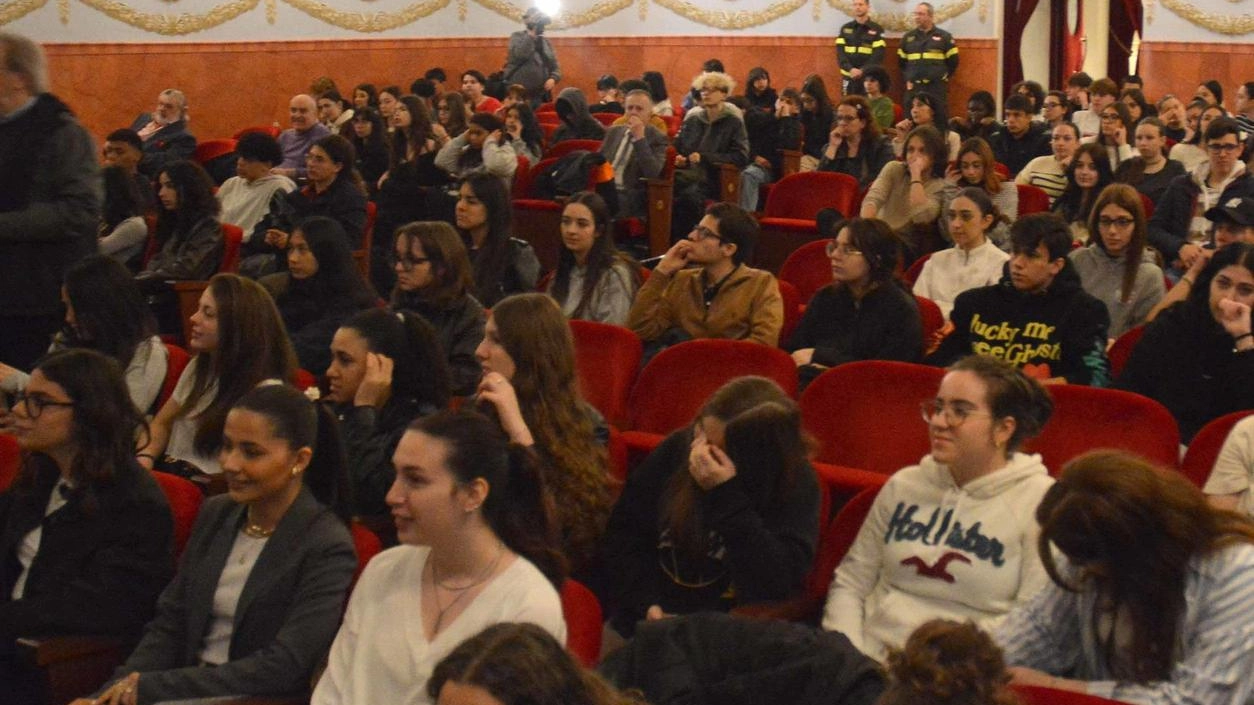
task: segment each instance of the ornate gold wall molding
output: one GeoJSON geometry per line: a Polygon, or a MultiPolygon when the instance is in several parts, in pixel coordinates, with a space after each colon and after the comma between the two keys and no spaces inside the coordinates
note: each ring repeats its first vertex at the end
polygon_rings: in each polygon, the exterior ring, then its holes
{"type": "Polygon", "coordinates": [[[1207,12],[1183,0],[1157,0],[1160,4],[1190,23],[1216,33],[1228,35],[1242,35],[1254,33],[1254,14],[1228,15],[1207,12]]]}
{"type": "MultiPolygon", "coordinates": [[[[872,16],[874,20],[888,30],[905,32],[916,28],[911,13],[873,12],[872,16]]],[[[958,1],[936,6],[934,12],[935,22],[939,23],[947,21],[968,11],[975,6],[975,0],[960,0],[958,1]]],[[[852,3],[845,0],[826,0],[832,7],[850,16],[854,15],[852,3]]],[[[980,20],[984,21],[987,15],[987,4],[986,0],[981,0],[980,20]]]]}
{"type": "MultiPolygon", "coordinates": [[[[174,15],[142,12],[115,0],[78,0],[84,4],[114,19],[149,32],[170,36],[184,35],[218,26],[236,18],[256,8],[261,0],[236,0],[220,5],[209,12],[197,14],[185,13],[174,15]]],[[[68,22],[68,12],[61,21],[68,22]]]]}
{"type": "MultiPolygon", "coordinates": [[[[637,0],[603,0],[584,12],[575,13],[563,12],[555,16],[551,28],[560,29],[584,26],[611,16],[631,7],[637,0]]],[[[517,5],[506,0],[473,0],[478,4],[487,9],[511,20],[519,21],[530,3],[525,6],[517,5]]],[[[641,0],[641,13],[642,19],[646,11],[645,0],[641,0]]]]}
{"type": "Polygon", "coordinates": [[[0,26],[16,20],[46,5],[48,0],[15,0],[0,5],[0,26]]]}
{"type": "Polygon", "coordinates": [[[374,33],[402,27],[434,13],[448,6],[452,0],[426,0],[393,12],[347,12],[335,9],[317,0],[281,0],[286,4],[324,22],[341,28],[364,33],[374,33]]]}
{"type": "Polygon", "coordinates": [[[654,0],[655,3],[690,20],[704,25],[721,29],[742,29],[764,25],[789,15],[806,5],[808,0],[781,0],[760,11],[739,11],[733,12],[704,10],[685,0],[654,0]]]}

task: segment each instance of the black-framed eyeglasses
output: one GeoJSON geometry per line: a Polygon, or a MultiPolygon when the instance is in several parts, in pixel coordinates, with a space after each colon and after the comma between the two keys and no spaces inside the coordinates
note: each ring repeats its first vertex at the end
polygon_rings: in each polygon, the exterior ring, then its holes
{"type": "Polygon", "coordinates": [[[1106,229],[1116,227],[1120,229],[1124,229],[1129,227],[1136,223],[1134,219],[1127,217],[1107,218],[1109,217],[1099,217],[1098,222],[1099,228],[1106,229]]]}
{"type": "Polygon", "coordinates": [[[708,228],[698,225],[692,229],[689,235],[689,239],[698,242],[708,239],[714,239],[722,243],[726,241],[721,236],[708,228]]]}
{"type": "Polygon", "coordinates": [[[424,257],[414,257],[408,256],[399,258],[394,255],[390,255],[388,260],[391,268],[395,269],[399,265],[402,271],[407,272],[413,271],[417,266],[431,262],[430,258],[424,257]]]}
{"type": "Polygon", "coordinates": [[[958,404],[947,404],[940,399],[924,400],[920,405],[921,418],[930,425],[934,417],[941,414],[949,428],[956,428],[960,426],[969,418],[976,416],[993,416],[988,412],[981,412],[967,406],[958,404]]]}
{"type": "Polygon", "coordinates": [[[1234,152],[1241,148],[1241,144],[1223,143],[1209,143],[1205,146],[1210,152],[1217,153],[1221,153],[1225,152],[1230,153],[1234,152]]]}
{"type": "Polygon", "coordinates": [[[37,419],[41,416],[44,409],[48,407],[58,407],[71,408],[77,405],[73,402],[63,402],[53,400],[41,394],[37,394],[29,395],[23,392],[14,396],[12,404],[16,407],[19,403],[23,406],[26,416],[31,419],[37,419]]]}

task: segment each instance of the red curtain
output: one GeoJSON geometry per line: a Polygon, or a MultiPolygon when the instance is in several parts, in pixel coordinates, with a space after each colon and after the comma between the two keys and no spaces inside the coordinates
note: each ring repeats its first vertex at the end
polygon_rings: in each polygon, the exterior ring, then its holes
{"type": "Polygon", "coordinates": [[[1050,46],[1060,48],[1061,60],[1050,61],[1050,88],[1062,89],[1068,77],[1082,67],[1084,59],[1084,34],[1083,9],[1084,0],[1076,0],[1075,33],[1070,32],[1071,23],[1067,15],[1067,0],[1051,0],[1050,15],[1051,20],[1050,33],[1050,46]]]}
{"type": "Polygon", "coordinates": [[[1024,30],[1040,0],[1013,0],[1007,4],[1004,22],[1003,41],[1005,61],[1003,75],[1002,96],[1009,96],[1011,87],[1024,79],[1023,66],[1021,56],[1021,43],[1024,30]]]}

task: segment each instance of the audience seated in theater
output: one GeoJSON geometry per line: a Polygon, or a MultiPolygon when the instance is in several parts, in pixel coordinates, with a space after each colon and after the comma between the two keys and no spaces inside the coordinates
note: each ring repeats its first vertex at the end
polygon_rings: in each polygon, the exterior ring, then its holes
{"type": "Polygon", "coordinates": [[[357,561],[346,523],[350,517],[343,453],[331,418],[290,385],[268,385],[251,390],[226,415],[220,461],[228,481],[228,494],[209,498],[202,507],[176,575],[157,603],[157,613],[135,650],[93,700],[84,697],[72,705],[148,703],[226,696],[304,696],[335,635],[357,561]]]}
{"type": "Polygon", "coordinates": [[[610,512],[606,448],[609,430],[600,414],[579,395],[572,336],[566,319],[551,298],[542,294],[532,293],[508,297],[495,306],[486,324],[484,339],[475,352],[484,372],[475,403],[481,410],[495,417],[512,442],[533,449],[541,462],[540,469],[555,503],[561,548],[573,573],[581,576],[589,567],[610,512]]]}
{"type": "Polygon", "coordinates": [[[1065,121],[1052,127],[1050,141],[1051,155],[1033,158],[1015,177],[1015,184],[1029,185],[1041,188],[1049,196],[1051,205],[1061,196],[1067,185],[1067,170],[1079,146],[1079,129],[1073,124],[1065,121]]]}
{"type": "Polygon", "coordinates": [[[1201,82],[1198,86],[1194,95],[1195,98],[1220,107],[1224,107],[1223,94],[1223,87],[1217,80],[1211,79],[1201,82]]]}
{"type": "Polygon", "coordinates": [[[121,166],[106,166],[101,171],[104,200],[99,224],[97,244],[100,254],[108,255],[127,267],[137,268],[149,237],[143,200],[134,178],[121,166]]]}
{"type": "Polygon", "coordinates": [[[606,132],[600,152],[613,169],[619,212],[622,217],[644,216],[647,211],[647,185],[642,181],[659,177],[664,168],[669,141],[666,131],[649,123],[653,119],[651,98],[646,91],[637,89],[629,92],[624,99],[625,113],[622,123],[611,126],[606,132]]]}
{"type": "Polygon", "coordinates": [[[1166,189],[1175,178],[1185,174],[1185,169],[1180,162],[1167,158],[1165,125],[1157,117],[1146,117],[1136,125],[1134,141],[1138,155],[1121,163],[1114,176],[1116,182],[1129,184],[1153,203],[1158,203],[1166,189]]]}
{"type": "Polygon", "coordinates": [[[1029,118],[1037,122],[1041,121],[1041,115],[1047,93],[1044,87],[1036,81],[1028,80],[1018,82],[1011,87],[1011,93],[1023,96],[1029,100],[1029,118]]]}
{"type": "Polygon", "coordinates": [[[258,222],[268,214],[272,198],[278,193],[286,194],[295,190],[296,185],[290,178],[270,171],[282,161],[282,151],[275,139],[264,133],[250,132],[241,136],[236,147],[236,176],[227,179],[218,189],[216,195],[222,210],[221,218],[222,222],[238,226],[246,235],[251,237],[258,222]]]}
{"type": "Polygon", "coordinates": [[[343,229],[337,221],[320,216],[305,219],[293,232],[288,242],[286,270],[265,276],[259,281],[273,297],[291,341],[301,368],[315,373],[324,370],[330,362],[329,346],[336,329],[352,314],[376,305],[378,297],[362,277],[347,246],[343,229]]]}
{"type": "Polygon", "coordinates": [[[352,107],[356,111],[365,108],[373,108],[377,110],[378,104],[378,98],[376,86],[370,83],[363,83],[355,86],[353,93],[352,107]]]}
{"type": "Polygon", "coordinates": [[[79,349],[55,352],[41,360],[5,418],[4,431],[13,434],[24,454],[17,481],[0,495],[0,673],[7,704],[23,705],[41,702],[45,675],[31,671],[16,653],[17,637],[69,634],[98,634],[134,642],[150,617],[158,595],[173,573],[173,522],[168,503],[153,477],[134,461],[136,438],[143,435],[144,416],[131,402],[120,365],[97,351],[79,349]]]}
{"type": "Polygon", "coordinates": [[[503,122],[493,114],[480,112],[473,115],[465,132],[443,144],[435,158],[435,165],[455,181],[462,181],[473,174],[487,174],[501,179],[508,190],[517,167],[517,158],[509,138],[505,135],[503,122]]]}
{"type": "Polygon", "coordinates": [[[1205,130],[1203,143],[1207,147],[1208,159],[1189,173],[1174,180],[1158,202],[1149,223],[1149,240],[1176,273],[1188,268],[1201,254],[1202,243],[1213,223],[1206,214],[1213,207],[1229,203],[1232,199],[1254,196],[1254,179],[1247,170],[1243,161],[1241,131],[1236,122],[1228,118],[1216,118],[1205,130]]]}
{"type": "Polygon", "coordinates": [[[932,449],[918,464],[896,472],[879,492],[852,546],[837,568],[821,623],[825,629],[841,631],[865,654],[882,661],[887,650],[900,647],[920,624],[932,618],[970,620],[984,629],[996,625],[1017,605],[1026,602],[1047,582],[1038,554],[1038,528],[1030,512],[1053,483],[1039,455],[1017,452],[1022,443],[1039,433],[1053,412],[1053,404],[1043,386],[1007,363],[988,356],[972,355],[952,365],[943,378],[935,399],[921,403],[932,449]]]}
{"type": "Polygon", "coordinates": [[[463,642],[437,664],[427,684],[427,695],[434,702],[448,703],[465,702],[467,698],[479,698],[493,705],[529,705],[543,703],[561,703],[565,705],[647,705],[641,695],[630,691],[621,693],[593,671],[584,669],[559,641],[541,627],[527,623],[497,623],[463,642]]]}
{"type": "Polygon", "coordinates": [[[338,329],[329,345],[332,360],[326,370],[329,408],[339,420],[348,464],[347,476],[351,484],[353,513],[391,545],[395,543],[395,533],[384,497],[395,476],[390,461],[405,428],[413,420],[446,408],[449,398],[449,374],[433,328],[420,316],[407,312],[396,314],[378,308],[356,313],[338,329]]]}
{"type": "Polygon", "coordinates": [[[1251,307],[1254,303],[1254,245],[1239,242],[1231,244],[1216,252],[1194,282],[1181,281],[1177,286],[1189,286],[1188,298],[1157,314],[1134,349],[1115,386],[1155,399],[1171,411],[1179,426],[1182,442],[1187,444],[1195,433],[1209,421],[1230,412],[1248,408],[1254,395],[1254,341],[1251,337],[1251,307]]]}
{"type": "Polygon", "coordinates": [[[307,175],[307,156],[313,146],[333,133],[318,121],[316,101],[310,95],[298,94],[289,101],[289,117],[292,127],[283,131],[277,138],[283,154],[282,163],[274,168],[274,173],[283,175],[295,180],[304,179],[307,175]]]}
{"type": "Polygon", "coordinates": [[[1025,96],[1012,96],[1007,99],[1004,112],[1006,122],[987,138],[996,161],[1004,165],[1012,178],[1021,171],[1032,159],[1050,154],[1050,131],[1044,124],[1033,120],[1032,106],[1025,96]]]}
{"type": "Polygon", "coordinates": [[[511,83],[506,86],[504,95],[501,99],[501,107],[494,113],[499,117],[504,120],[508,108],[521,103],[526,103],[530,107],[527,97],[527,90],[525,86],[519,83],[511,83]]]}
{"type": "Polygon", "coordinates": [[[1214,120],[1226,116],[1226,112],[1221,107],[1214,105],[1202,105],[1196,121],[1197,126],[1190,137],[1172,147],[1169,154],[1171,159],[1179,161],[1188,172],[1192,172],[1200,165],[1208,161],[1208,152],[1205,139],[1205,131],[1214,120]]]}
{"type": "MultiPolygon", "coordinates": [[[[1000,217],[996,218],[987,236],[999,249],[1009,250],[1009,226],[1018,216],[1018,190],[997,172],[993,151],[985,140],[977,137],[964,142],[960,149],[958,158],[946,171],[946,178],[955,186],[944,195],[951,200],[960,189],[975,188],[985,191],[997,209],[1000,217]]],[[[941,234],[948,240],[953,240],[948,230],[949,220],[945,215],[949,205],[947,201],[938,222],[941,234]]]]}
{"type": "Polygon", "coordinates": [[[1082,140],[1090,140],[1096,138],[1101,132],[1102,123],[1101,116],[1104,109],[1118,101],[1118,88],[1114,81],[1108,78],[1098,78],[1087,87],[1088,105],[1076,110],[1071,116],[1071,120],[1080,130],[1082,140]]]}
{"type": "Polygon", "coordinates": [[[508,189],[502,180],[485,172],[468,177],[460,187],[455,213],[456,226],[467,249],[472,267],[474,286],[472,292],[482,305],[490,308],[503,297],[511,294],[534,291],[539,276],[540,264],[531,245],[525,241],[510,237],[511,221],[511,208],[508,189]]]}
{"type": "Polygon", "coordinates": [[[630,638],[639,622],[710,610],[725,611],[738,604],[784,599],[797,593],[812,562],[818,535],[820,494],[817,479],[806,458],[809,447],[796,403],[773,382],[761,377],[741,377],[723,386],[704,404],[691,426],[674,432],[631,474],[611,516],[601,555],[610,582],[605,599],[609,624],[619,633],[630,638]]]}
{"type": "Polygon", "coordinates": [[[101,167],[117,166],[123,169],[135,183],[139,193],[145,214],[156,213],[159,208],[153,186],[154,179],[139,172],[139,165],[143,155],[143,143],[136,132],[127,128],[122,128],[112,132],[106,137],[102,152],[103,156],[101,167]]]}
{"type": "Polygon", "coordinates": [[[919,362],[923,350],[922,325],[915,299],[894,277],[903,249],[900,239],[881,220],[854,218],[846,223],[827,247],[834,283],[819,290],[810,301],[800,322],[785,346],[798,366],[802,386],[806,385],[825,370],[851,361],[873,359],[919,362]]]}
{"type": "Polygon", "coordinates": [[[1084,71],[1079,71],[1068,77],[1065,87],[1065,93],[1074,111],[1087,110],[1089,106],[1089,89],[1094,80],[1084,71]]]}
{"type": "Polygon", "coordinates": [[[317,141],[309,150],[306,162],[308,166],[307,185],[280,197],[272,198],[269,211],[257,224],[241,249],[242,260],[240,270],[246,276],[257,277],[283,268],[289,235],[304,219],[315,216],[329,217],[340,223],[345,233],[347,246],[351,249],[359,248],[366,221],[366,189],[354,167],[356,157],[351,144],[343,137],[331,135],[317,141]]]}
{"type": "Polygon", "coordinates": [[[936,225],[943,204],[955,187],[944,178],[947,166],[947,149],[940,133],[929,124],[913,129],[905,139],[906,147],[906,161],[889,161],[871,185],[862,202],[861,217],[881,219],[895,232],[902,236],[915,255],[936,250],[941,242],[936,225]]]}
{"type": "Polygon", "coordinates": [[[451,139],[459,136],[466,131],[470,114],[463,97],[458,91],[440,93],[436,103],[436,112],[438,128],[433,125],[433,129],[438,140],[451,139]]]}
{"type": "Polygon", "coordinates": [[[1146,220],[1140,194],[1125,184],[1111,184],[1100,193],[1090,216],[1090,230],[1095,236],[1089,246],[1074,250],[1068,255],[1085,291],[1105,304],[1110,322],[1108,338],[1113,341],[1130,329],[1143,324],[1149,313],[1165,294],[1163,270],[1146,258],[1146,220]]]}
{"type": "Polygon", "coordinates": [[[758,237],[758,225],[749,214],[733,204],[717,203],[710,206],[701,220],[688,236],[671,247],[658,263],[647,281],[643,283],[630,310],[627,326],[645,341],[647,349],[654,353],[672,344],[695,338],[720,338],[744,340],[776,346],[784,318],[783,303],[775,277],[768,272],[747,266],[758,237]]]}
{"type": "Polygon", "coordinates": [[[276,307],[266,290],[255,282],[232,274],[214,275],[200,298],[198,310],[191,318],[192,329],[187,348],[194,356],[180,377],[172,394],[153,419],[147,443],[136,456],[145,467],[184,475],[221,474],[217,454],[221,447],[223,426],[229,409],[247,392],[262,383],[281,383],[293,378],[296,367],[296,357],[276,307]]]}
{"type": "Polygon", "coordinates": [[[141,113],[133,122],[130,129],[136,132],[143,142],[143,156],[138,166],[139,171],[151,178],[155,177],[167,164],[177,161],[191,159],[197,144],[195,136],[188,131],[187,101],[183,91],[171,88],[163,91],[159,94],[155,111],[151,113],[141,113]]]}
{"type": "Polygon", "coordinates": [[[473,112],[494,113],[501,108],[501,102],[495,98],[486,94],[485,89],[488,80],[486,76],[478,70],[471,69],[464,72],[461,77],[461,94],[466,100],[466,104],[473,112]]]}
{"type": "MultiPolygon", "coordinates": [[[[694,107],[700,105],[700,91],[696,88],[690,87],[685,94],[681,102],[681,107],[685,114],[694,107]]],[[[725,73],[725,68],[723,63],[720,59],[712,58],[703,62],[701,68],[701,73],[725,73]]]]}
{"type": "Polygon", "coordinates": [[[336,89],[331,89],[318,95],[316,102],[320,122],[330,130],[332,134],[342,134],[351,127],[351,121],[355,111],[336,89]]]}
{"type": "Polygon", "coordinates": [[[561,237],[563,244],[556,273],[547,287],[547,293],[557,301],[564,314],[573,319],[588,320],[622,326],[626,324],[635,294],[640,284],[639,264],[615,247],[608,207],[600,196],[592,192],[582,191],[573,195],[564,206],[561,219],[561,237]]]}
{"type": "Polygon", "coordinates": [[[1082,143],[1095,143],[1102,147],[1113,172],[1120,164],[1134,157],[1136,153],[1131,145],[1135,124],[1129,117],[1127,108],[1120,102],[1116,101],[1102,109],[1099,115],[1101,126],[1099,133],[1091,139],[1082,139],[1082,143]]]}
{"type": "Polygon", "coordinates": [[[804,79],[800,90],[801,102],[800,120],[802,124],[804,139],[802,147],[801,171],[815,170],[822,156],[822,152],[828,141],[835,117],[835,110],[822,77],[817,74],[811,74],[804,79]]]}
{"type": "Polygon", "coordinates": [[[769,113],[774,113],[776,109],[777,93],[771,85],[771,79],[769,73],[764,67],[759,66],[750,69],[744,88],[745,92],[744,96],[748,103],[750,109],[754,109],[769,113]]]}
{"type": "Polygon", "coordinates": [[[1052,204],[1051,210],[1062,218],[1068,225],[1073,241],[1084,244],[1091,242],[1096,235],[1088,230],[1093,207],[1099,194],[1113,182],[1113,173],[1104,148],[1094,143],[1078,145],[1072,159],[1066,170],[1067,184],[1062,193],[1052,204]]]}
{"type": "Polygon", "coordinates": [[[1001,279],[1009,255],[990,240],[989,235],[1002,218],[1001,213],[984,189],[975,186],[962,189],[947,205],[943,218],[955,246],[933,253],[925,263],[913,287],[913,294],[932,300],[937,305],[948,320],[958,295],[968,290],[997,284],[1001,279]]]}
{"type": "Polygon", "coordinates": [[[353,145],[356,157],[355,166],[372,195],[376,192],[380,176],[387,171],[389,164],[389,154],[388,133],[376,109],[366,107],[355,109],[350,129],[346,129],[342,134],[353,145]]]}
{"type": "Polygon", "coordinates": [[[652,115],[667,117],[674,115],[674,107],[668,95],[663,75],[657,71],[645,71],[641,78],[649,87],[650,97],[653,104],[652,115]]]}
{"type": "Polygon", "coordinates": [[[948,129],[957,134],[961,142],[974,137],[980,137],[987,140],[1003,126],[997,122],[996,103],[991,93],[985,90],[978,90],[971,94],[966,103],[966,114],[950,118],[948,122],[948,129]]]}
{"type": "Polygon", "coordinates": [[[948,128],[945,118],[948,109],[934,96],[927,93],[916,93],[912,98],[908,117],[896,124],[892,143],[896,156],[905,158],[906,154],[905,150],[907,137],[917,128],[925,126],[931,127],[937,131],[945,147],[945,158],[941,161],[945,163],[956,160],[961,143],[960,134],[948,128]]]}
{"type": "Polygon", "coordinates": [[[1212,506],[1219,509],[1236,511],[1254,519],[1254,495],[1251,491],[1251,486],[1254,481],[1254,415],[1237,422],[1232,428],[1223,444],[1203,490],[1212,506]]]}
{"type": "Polygon", "coordinates": [[[452,394],[463,396],[473,394],[481,375],[481,368],[474,352],[482,339],[486,316],[482,305],[473,297],[473,282],[470,263],[462,240],[452,227],[443,222],[417,222],[399,228],[394,244],[392,259],[396,272],[397,284],[390,297],[393,310],[418,313],[433,326],[450,371],[452,394]]]}
{"type": "Polygon", "coordinates": [[[1005,665],[1002,652],[990,636],[970,621],[963,622],[935,619],[924,623],[909,636],[903,648],[889,651],[886,667],[889,682],[886,691],[876,705],[1019,705],[1022,700],[1008,687],[1010,676],[1005,665]]]}
{"type": "Polygon", "coordinates": [[[503,135],[517,156],[524,157],[528,160],[530,168],[542,159],[544,135],[530,106],[524,101],[518,101],[502,109],[504,126],[503,135]]]}
{"type": "MultiPolygon", "coordinates": [[[[131,400],[139,410],[148,413],[161,390],[167,371],[168,352],[158,336],[156,322],[131,274],[120,264],[108,257],[98,255],[87,257],[71,265],[65,274],[62,299],[65,306],[65,320],[63,328],[53,339],[49,352],[77,348],[91,349],[111,357],[122,369],[131,400]]],[[[0,391],[13,395],[25,388],[30,376],[0,362],[0,391]]]]}
{"type": "Polygon", "coordinates": [[[220,206],[213,193],[213,183],[202,167],[191,161],[177,161],[166,165],[160,173],[158,194],[162,207],[157,219],[155,240],[159,248],[136,278],[142,290],[150,297],[150,302],[158,318],[159,331],[170,333],[180,330],[177,298],[168,281],[207,279],[219,269],[224,249],[224,241],[218,217],[220,206]]]}
{"type": "MultiPolygon", "coordinates": [[[[648,84],[639,79],[625,79],[619,85],[619,92],[624,97],[634,91],[644,91],[650,99],[650,105],[652,105],[652,95],[648,84]]],[[[666,120],[652,112],[650,107],[650,112],[644,116],[648,124],[652,126],[665,135],[669,135],[670,126],[666,120]]],[[[612,122],[610,126],[626,125],[628,121],[626,114],[626,106],[624,112],[612,122]]]]}
{"type": "Polygon", "coordinates": [[[624,114],[624,106],[621,101],[623,96],[618,79],[613,74],[604,74],[596,80],[596,89],[598,96],[598,102],[590,108],[591,112],[600,113],[624,114]]]}
{"type": "Polygon", "coordinates": [[[1214,224],[1207,240],[1203,244],[1199,254],[1177,283],[1184,286],[1173,286],[1151,310],[1146,320],[1153,321],[1157,314],[1175,304],[1187,299],[1193,285],[1209,262],[1214,252],[1236,242],[1254,244],[1254,196],[1231,199],[1206,211],[1205,216],[1214,224]]]}
{"type": "Polygon", "coordinates": [[[894,103],[887,93],[891,86],[891,80],[887,72],[881,65],[870,65],[863,69],[863,85],[873,120],[882,132],[892,128],[896,122],[894,103]]]}
{"type": "Polygon", "coordinates": [[[1179,473],[1162,470],[1133,455],[1105,450],[1072,461],[1035,511],[1040,527],[1040,557],[1051,580],[1028,604],[1013,612],[993,634],[1004,650],[1014,684],[1042,686],[1128,702],[1151,703],[1187,702],[1212,704],[1249,702],[1254,686],[1254,613],[1248,606],[1254,567],[1254,526],[1247,518],[1209,508],[1203,494],[1179,473]]]}
{"type": "Polygon", "coordinates": [[[1167,95],[1159,99],[1157,106],[1157,116],[1165,125],[1164,133],[1169,140],[1178,143],[1185,140],[1188,132],[1188,127],[1184,105],[1179,98],[1173,95],[1167,95]]]}
{"type": "Polygon", "coordinates": [[[1021,217],[1011,228],[1012,253],[1007,270],[998,284],[972,289],[958,295],[950,316],[954,329],[928,359],[929,364],[948,365],[972,353],[994,356],[1025,370],[1028,375],[1050,382],[1102,386],[1107,383],[1108,369],[1105,353],[1109,320],[1104,304],[1084,291],[1077,274],[1067,257],[1072,244],[1067,226],[1056,214],[1042,213],[1021,217]]]}
{"type": "Polygon", "coordinates": [[[1239,86],[1235,95],[1234,107],[1231,115],[1248,135],[1254,135],[1254,81],[1246,81],[1239,86]]]}
{"type": "Polygon", "coordinates": [[[555,109],[562,124],[551,135],[549,141],[551,145],[570,139],[580,139],[601,140],[605,134],[605,127],[591,115],[586,98],[581,90],[569,86],[561,91],[555,103],[555,109]]]}
{"type": "Polygon", "coordinates": [[[567,634],[557,589],[565,576],[564,561],[554,541],[556,527],[544,478],[533,452],[508,441],[493,422],[474,412],[443,412],[414,421],[402,438],[393,457],[397,475],[387,497],[402,545],[383,551],[370,562],[355,587],[324,672],[313,694],[313,705],[396,702],[432,704],[426,685],[437,663],[463,641],[498,622],[535,622],[561,642],[567,634]]]}
{"type": "MultiPolygon", "coordinates": [[[[1048,133],[1052,133],[1054,128],[1063,123],[1070,124],[1071,104],[1064,92],[1060,91],[1050,91],[1043,99],[1041,105],[1041,117],[1048,133]]],[[[1078,127],[1076,132],[1077,143],[1079,139],[1078,127]]]]}
{"type": "Polygon", "coordinates": [[[1125,86],[1120,92],[1120,101],[1128,110],[1131,125],[1139,125],[1143,119],[1157,116],[1156,109],[1149,103],[1141,89],[1134,87],[1125,86]]]}
{"type": "Polygon", "coordinates": [[[816,170],[847,174],[857,180],[860,189],[867,189],[894,157],[890,139],[882,135],[865,97],[853,95],[844,97],[835,108],[834,119],[828,138],[816,170]]]}
{"type": "Polygon", "coordinates": [[[380,89],[378,97],[378,108],[381,116],[387,126],[388,131],[392,132],[392,121],[393,113],[403,94],[399,86],[394,85],[390,85],[380,89]]]}
{"type": "Polygon", "coordinates": [[[447,74],[441,67],[433,67],[428,69],[424,73],[423,78],[434,87],[437,96],[447,92],[447,74]]]}

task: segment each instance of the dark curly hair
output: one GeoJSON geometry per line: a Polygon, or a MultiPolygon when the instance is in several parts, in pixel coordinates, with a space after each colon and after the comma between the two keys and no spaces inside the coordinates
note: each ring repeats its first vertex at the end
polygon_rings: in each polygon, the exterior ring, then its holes
{"type": "Polygon", "coordinates": [[[1010,677],[1006,669],[1002,651],[990,636],[970,622],[963,623],[936,618],[923,624],[914,631],[901,649],[891,649],[887,657],[888,686],[876,705],[1017,705],[1021,701],[1009,687],[1010,677]]]}

